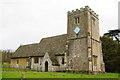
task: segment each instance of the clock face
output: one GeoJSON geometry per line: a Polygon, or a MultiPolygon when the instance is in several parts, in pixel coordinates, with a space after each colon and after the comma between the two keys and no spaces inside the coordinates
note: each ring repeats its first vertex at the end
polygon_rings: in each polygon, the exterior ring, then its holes
{"type": "Polygon", "coordinates": [[[74,29],[75,34],[78,34],[80,31],[80,27],[76,26],[74,29]]]}

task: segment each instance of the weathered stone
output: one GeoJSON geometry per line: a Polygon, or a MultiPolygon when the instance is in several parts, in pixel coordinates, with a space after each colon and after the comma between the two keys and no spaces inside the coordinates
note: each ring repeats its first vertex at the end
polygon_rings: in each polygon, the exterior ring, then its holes
{"type": "Polygon", "coordinates": [[[71,69],[73,71],[76,69],[83,72],[86,71],[90,72],[90,73],[95,71],[99,71],[103,72],[106,70],[101,70],[104,68],[100,66],[104,64],[103,59],[100,58],[104,56],[100,55],[102,54],[101,49],[100,43],[101,44],[99,37],[100,39],[99,30],[99,20],[96,13],[93,11],[87,6],[85,6],[84,10],[82,7],[81,9],[86,11],[84,11],[79,13],[75,13],[75,11],[70,15],[69,16],[70,12],[68,15],[69,15],[68,18],[68,27],[67,31],[69,44],[68,42],[68,52],[70,55],[68,57],[68,63],[69,63],[68,67],[71,67],[67,69],[71,69]],[[76,39],[76,34],[73,32],[75,31],[73,31],[76,26],[79,26],[80,27],[80,31],[77,38],[76,39]],[[78,18],[76,17],[80,18],[79,22],[77,23],[76,24],[75,18],[78,18]],[[73,17],[71,21],[69,21],[69,17],[73,17]],[[77,55],[79,55],[79,58],[74,57],[77,55]],[[95,55],[96,57],[95,58],[97,58],[98,59],[94,59],[94,56],[95,55]],[[72,63],[71,61],[72,59],[72,63]],[[74,67],[73,65],[74,63],[74,67]],[[95,63],[97,64],[94,64],[95,63]]]}

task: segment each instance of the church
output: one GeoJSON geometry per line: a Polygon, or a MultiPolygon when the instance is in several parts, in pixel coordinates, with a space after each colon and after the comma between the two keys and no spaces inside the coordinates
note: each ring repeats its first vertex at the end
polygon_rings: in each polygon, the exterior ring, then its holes
{"type": "Polygon", "coordinates": [[[97,14],[88,6],[84,6],[86,7],[70,11],[67,12],[67,33],[62,35],[55,36],[44,38],[43,37],[39,43],[30,44],[26,45],[20,45],[19,47],[14,53],[11,59],[11,67],[20,68],[27,68],[35,70],[50,72],[67,72],[82,73],[93,74],[100,73],[104,73],[105,71],[105,65],[103,59],[102,48],[100,39],[99,28],[99,19],[98,14],[97,14]]]}

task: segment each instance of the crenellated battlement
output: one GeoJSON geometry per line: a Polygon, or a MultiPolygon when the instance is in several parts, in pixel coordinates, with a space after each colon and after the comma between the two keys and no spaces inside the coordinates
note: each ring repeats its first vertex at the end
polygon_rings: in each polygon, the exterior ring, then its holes
{"type": "Polygon", "coordinates": [[[67,15],[71,15],[75,13],[80,13],[88,11],[93,15],[98,18],[98,14],[95,13],[89,6],[85,6],[85,8],[82,7],[82,8],[70,11],[66,12],[69,14],[67,15]]]}

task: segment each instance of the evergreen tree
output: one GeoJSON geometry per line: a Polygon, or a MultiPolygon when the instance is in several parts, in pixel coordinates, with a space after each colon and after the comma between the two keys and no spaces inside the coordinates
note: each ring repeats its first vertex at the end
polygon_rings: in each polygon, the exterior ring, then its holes
{"type": "Polygon", "coordinates": [[[119,43],[111,38],[104,36],[102,37],[101,38],[102,44],[102,48],[103,54],[105,65],[106,72],[120,72],[119,70],[120,70],[119,64],[120,64],[119,60],[120,62],[120,43],[119,43]]]}

